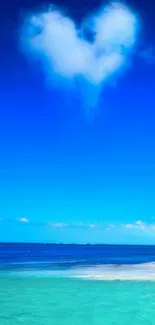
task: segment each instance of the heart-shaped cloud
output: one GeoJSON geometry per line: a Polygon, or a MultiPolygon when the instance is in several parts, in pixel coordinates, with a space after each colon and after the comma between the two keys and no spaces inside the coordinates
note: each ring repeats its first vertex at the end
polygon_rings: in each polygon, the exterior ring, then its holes
{"type": "MultiPolygon", "coordinates": [[[[22,42],[27,53],[37,55],[41,58],[45,68],[46,73],[51,77],[55,73],[63,78],[74,80],[83,80],[85,85],[88,83],[92,85],[91,89],[97,89],[115,73],[127,65],[129,56],[132,54],[136,41],[139,24],[137,17],[129,8],[119,3],[113,3],[101,9],[83,21],[79,29],[73,20],[62,13],[53,6],[46,12],[41,12],[30,15],[27,19],[22,30],[22,42]]],[[[93,92],[86,94],[92,98],[93,92]]],[[[90,107],[91,105],[89,100],[90,107]]]]}

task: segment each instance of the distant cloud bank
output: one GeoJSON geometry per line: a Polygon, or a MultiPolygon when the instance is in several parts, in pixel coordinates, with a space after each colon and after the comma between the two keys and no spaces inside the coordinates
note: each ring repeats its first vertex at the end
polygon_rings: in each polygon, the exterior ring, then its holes
{"type": "MultiPolygon", "coordinates": [[[[155,231],[155,223],[151,222],[152,223],[147,223],[141,220],[138,220],[132,223],[128,223],[120,224],[122,223],[112,224],[107,224],[106,220],[101,223],[89,223],[78,221],[68,222],[70,223],[58,221],[56,222],[52,221],[36,222],[32,221],[25,217],[20,217],[18,218],[13,219],[0,218],[1,223],[2,222],[9,222],[14,223],[19,222],[26,225],[26,224],[33,227],[48,227],[54,230],[55,229],[59,230],[62,229],[68,228],[69,229],[89,229],[92,231],[100,230],[101,231],[113,231],[117,230],[122,231],[126,229],[129,233],[135,230],[142,231],[155,231]]],[[[154,220],[154,217],[149,218],[153,220],[154,220]]]]}
{"type": "Polygon", "coordinates": [[[104,83],[109,81],[109,78],[128,66],[129,60],[134,50],[137,39],[139,27],[139,21],[136,15],[126,6],[118,2],[114,2],[106,6],[98,11],[93,13],[84,19],[80,28],[76,25],[75,21],[63,13],[57,8],[53,6],[47,11],[33,13],[26,17],[25,21],[21,29],[21,46],[25,53],[31,57],[40,59],[48,79],[53,83],[56,76],[58,77],[57,82],[61,88],[66,80],[77,82],[82,92],[85,105],[90,107],[96,105],[100,90],[104,83]],[[89,33],[89,39],[87,36],[89,33]]]}

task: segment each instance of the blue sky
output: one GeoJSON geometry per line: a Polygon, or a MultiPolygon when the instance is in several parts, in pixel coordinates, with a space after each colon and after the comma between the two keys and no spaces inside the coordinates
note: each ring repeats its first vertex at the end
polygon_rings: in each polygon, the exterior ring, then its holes
{"type": "MultiPolygon", "coordinates": [[[[78,66],[83,79],[77,77],[77,66],[71,59],[73,76],[67,76],[69,65],[62,76],[62,71],[54,71],[53,62],[48,63],[44,52],[45,59],[35,57],[34,43],[30,45],[28,36],[25,31],[21,30],[26,18],[37,12],[42,12],[42,3],[21,1],[17,0],[11,5],[8,13],[6,4],[3,4],[3,13],[0,19],[1,27],[0,36],[4,45],[0,54],[0,66],[1,70],[0,81],[1,92],[0,101],[0,133],[1,137],[0,146],[1,157],[0,162],[0,241],[58,242],[129,243],[151,244],[155,242],[155,153],[154,149],[155,137],[155,112],[154,85],[155,67],[153,58],[154,44],[154,38],[153,31],[154,25],[151,8],[146,9],[146,3],[131,3],[129,12],[134,13],[138,26],[134,35],[135,45],[127,45],[123,53],[124,64],[115,72],[105,78],[99,74],[102,66],[97,71],[95,62],[90,74],[90,66],[82,65],[78,66]],[[87,70],[87,83],[85,80],[87,70]],[[92,107],[89,102],[94,102],[92,107]]],[[[103,3],[92,4],[83,3],[80,9],[76,1],[74,6],[67,1],[63,6],[76,22],[80,22],[91,12],[95,12],[103,3]]],[[[60,59],[66,64],[64,57],[65,50],[58,53],[60,59]]],[[[49,47],[48,51],[53,55],[53,47],[49,47]]],[[[57,2],[59,12],[62,4],[57,2]]],[[[54,39],[49,39],[51,45],[54,39]]]]}

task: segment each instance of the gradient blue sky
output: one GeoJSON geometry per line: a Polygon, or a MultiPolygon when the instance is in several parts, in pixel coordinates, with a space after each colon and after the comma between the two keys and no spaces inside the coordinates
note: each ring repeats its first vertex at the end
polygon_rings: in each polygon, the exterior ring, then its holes
{"type": "MultiPolygon", "coordinates": [[[[148,58],[148,63],[139,55],[135,55],[131,67],[115,81],[103,88],[96,112],[92,118],[88,118],[85,113],[77,91],[57,88],[45,83],[44,75],[40,67],[29,61],[20,50],[18,40],[18,29],[26,10],[34,10],[41,1],[16,0],[9,3],[5,2],[1,5],[0,20],[0,37],[1,41],[0,60],[0,203],[0,241],[61,242],[75,242],[132,243],[155,244],[155,98],[154,94],[155,74],[155,64],[152,56],[148,58]]],[[[144,24],[138,41],[142,49],[154,48],[155,30],[153,1],[138,1],[128,3],[138,12],[144,24]]],[[[76,0],[74,5],[69,1],[63,3],[63,7],[67,8],[78,22],[88,12],[95,9],[100,2],[83,0],[80,6],[76,0]]],[[[59,0],[58,5],[62,5],[59,0]]]]}

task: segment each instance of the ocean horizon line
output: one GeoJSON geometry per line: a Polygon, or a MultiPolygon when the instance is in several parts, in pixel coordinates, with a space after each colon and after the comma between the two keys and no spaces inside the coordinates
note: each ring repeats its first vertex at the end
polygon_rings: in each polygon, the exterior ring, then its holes
{"type": "Polygon", "coordinates": [[[14,242],[10,241],[2,242],[0,240],[0,245],[10,244],[14,245],[17,244],[22,245],[26,244],[31,245],[50,245],[61,246],[59,245],[68,246],[125,246],[148,247],[155,247],[155,244],[145,244],[123,243],[104,243],[68,243],[58,242],[60,243],[52,242],[25,242],[27,241],[19,242],[14,242]]]}

